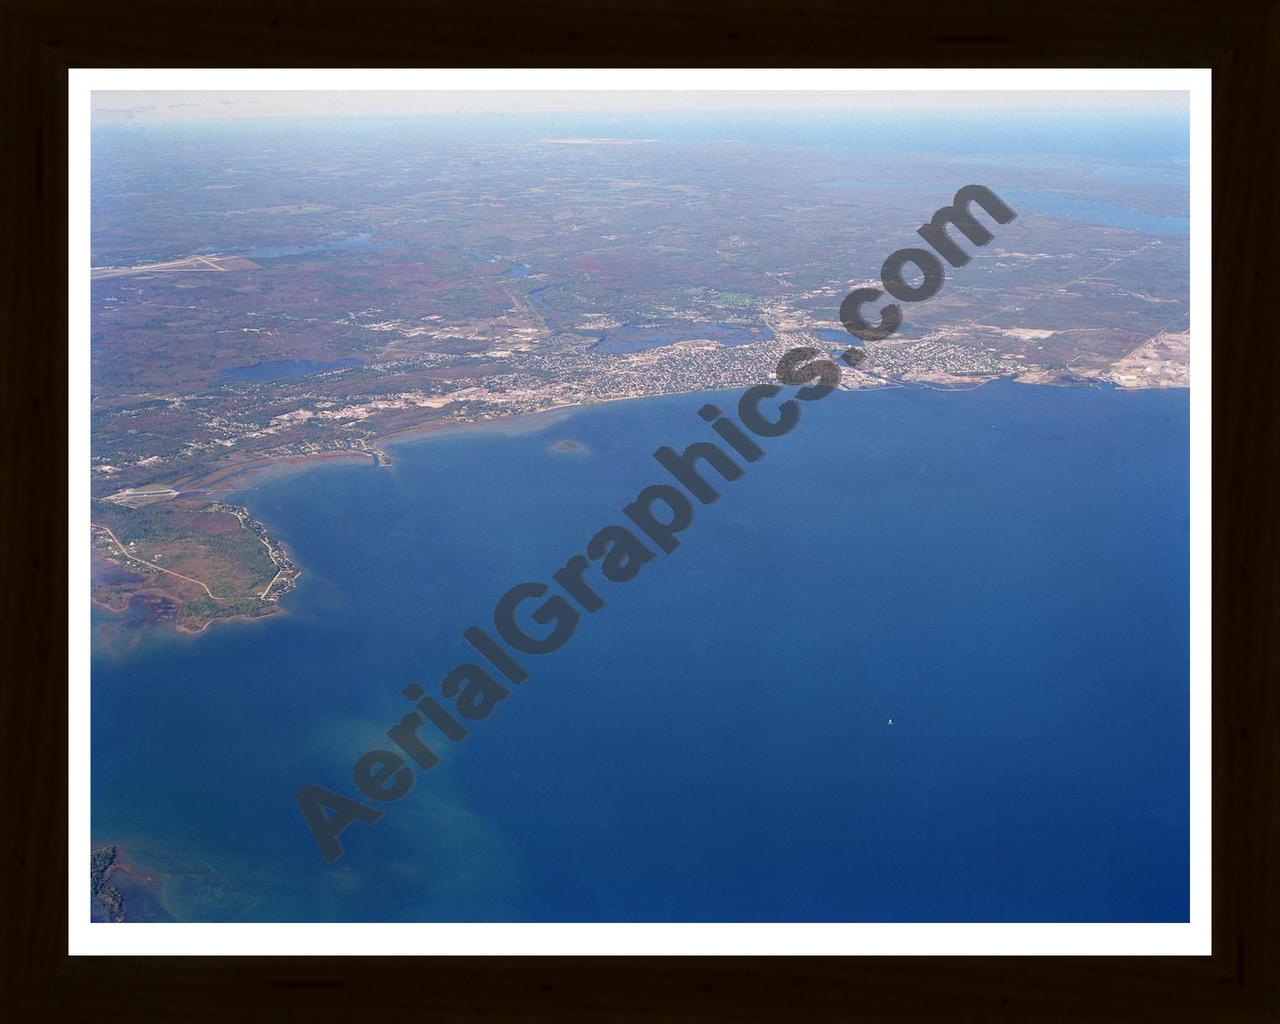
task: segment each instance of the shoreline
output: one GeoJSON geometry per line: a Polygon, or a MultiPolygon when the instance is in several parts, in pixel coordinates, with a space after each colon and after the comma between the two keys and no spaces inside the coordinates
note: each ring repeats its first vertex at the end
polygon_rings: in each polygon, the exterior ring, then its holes
{"type": "MultiPolygon", "coordinates": [[[[276,602],[267,610],[254,613],[243,613],[214,617],[207,620],[198,628],[193,628],[175,620],[166,624],[171,627],[171,632],[182,638],[192,638],[200,636],[214,623],[225,623],[246,622],[287,614],[287,610],[276,602]]],[[[91,605],[119,620],[127,611],[129,607],[115,608],[92,595],[91,590],[90,599],[91,605]]],[[[171,596],[160,590],[148,590],[138,592],[165,598],[171,596]]],[[[167,623],[156,623],[157,627],[167,623]]]]}
{"type": "MultiPolygon", "coordinates": [[[[577,412],[616,403],[678,398],[691,395],[716,395],[739,392],[742,388],[720,388],[703,391],[676,392],[659,395],[631,395],[578,404],[554,406],[539,411],[472,422],[435,421],[393,432],[375,439],[374,448],[319,452],[314,454],[248,459],[241,463],[216,468],[183,484],[171,484],[181,494],[202,494],[219,501],[225,494],[239,494],[246,507],[253,490],[261,484],[329,465],[394,465],[384,449],[461,436],[469,432],[517,436],[548,430],[569,420],[577,412]]],[[[938,393],[970,393],[996,381],[1041,387],[1091,387],[1123,392],[1190,390],[1189,385],[1124,386],[1105,379],[1056,382],[1022,380],[1015,374],[987,378],[967,386],[943,386],[929,381],[900,381],[889,378],[876,378],[876,383],[836,390],[850,392],[913,388],[938,393]]],[[[197,629],[174,622],[171,631],[178,636],[193,638],[203,635],[214,622],[249,622],[288,612],[278,601],[269,610],[210,618],[197,629]]],[[[111,615],[120,616],[127,609],[116,609],[91,598],[92,603],[111,615]]]]}
{"type": "Polygon", "coordinates": [[[241,463],[213,468],[207,473],[184,482],[171,485],[181,494],[205,494],[213,496],[221,493],[230,494],[249,489],[266,480],[279,478],[310,469],[325,463],[344,462],[354,464],[372,462],[377,464],[378,458],[374,451],[352,450],[321,451],[315,454],[251,458],[241,463]]]}
{"type": "MultiPolygon", "coordinates": [[[[216,501],[203,511],[229,514],[235,518],[242,529],[248,531],[265,547],[276,572],[261,591],[253,590],[259,600],[257,606],[249,610],[210,615],[195,626],[177,616],[169,623],[176,634],[194,636],[202,634],[215,622],[245,621],[270,617],[285,611],[280,602],[282,598],[295,589],[302,576],[302,571],[285,550],[283,544],[269,535],[265,526],[252,515],[248,508],[216,501]]],[[[108,527],[91,522],[91,530],[101,530],[108,536],[120,553],[114,557],[98,551],[99,556],[123,567],[141,578],[152,569],[203,588],[205,593],[214,604],[225,607],[232,599],[217,597],[203,581],[178,573],[132,554],[108,527]]],[[[94,596],[93,585],[90,589],[91,605],[119,619],[128,613],[135,597],[146,596],[173,604],[177,600],[173,592],[152,584],[144,584],[131,594],[124,604],[118,607],[94,596]]]]}
{"type": "MultiPolygon", "coordinates": [[[[736,388],[722,388],[705,391],[673,392],[669,394],[631,395],[583,403],[553,406],[537,411],[473,422],[433,421],[395,431],[375,438],[376,450],[335,450],[311,454],[251,459],[241,464],[217,468],[184,484],[172,484],[182,493],[216,494],[249,491],[261,483],[331,464],[381,464],[378,450],[450,437],[471,431],[518,435],[536,432],[569,418],[575,412],[620,402],[642,401],[696,394],[720,394],[740,390],[736,388]]],[[[969,386],[943,386],[927,381],[901,381],[890,378],[877,378],[878,383],[862,387],[837,389],[850,392],[880,390],[897,387],[919,388],[936,392],[969,393],[1000,379],[1023,385],[1045,387],[1105,386],[1119,392],[1190,390],[1189,385],[1122,385],[1107,379],[1089,379],[1066,383],[1026,380],[1011,374],[987,378],[969,386]]]]}

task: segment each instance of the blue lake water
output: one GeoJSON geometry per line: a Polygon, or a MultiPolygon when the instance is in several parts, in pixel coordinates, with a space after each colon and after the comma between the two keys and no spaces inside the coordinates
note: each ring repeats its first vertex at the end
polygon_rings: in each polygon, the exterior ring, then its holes
{"type": "Polygon", "coordinates": [[[1187,236],[1190,225],[1189,216],[1158,215],[1124,204],[1099,200],[1082,196],[1066,195],[1035,190],[1001,189],[1001,197],[1020,212],[1033,212],[1039,215],[1057,217],[1092,224],[1122,228],[1157,235],[1187,236]]]}
{"type": "Polygon", "coordinates": [[[715,437],[695,413],[709,399],[729,409],[735,395],[685,396],[605,405],[504,428],[467,429],[394,448],[394,467],[336,465],[262,483],[240,497],[297,558],[305,574],[281,617],[214,626],[195,639],[158,634],[131,654],[93,658],[93,835],[173,874],[168,898],[179,917],[215,920],[919,920],[1174,921],[1188,917],[1188,392],[1042,388],[999,382],[963,394],[901,389],[837,394],[804,407],[802,422],[696,517],[673,554],[657,556],[630,584],[600,584],[606,602],[557,653],[522,658],[531,677],[429,772],[375,825],[348,828],[343,860],[323,863],[292,796],[307,781],[351,794],[351,764],[410,708],[398,691],[415,680],[435,692],[443,672],[472,656],[460,635],[469,624],[490,625],[494,600],[520,580],[545,580],[646,485],[665,478],[651,450],[715,437]]]}

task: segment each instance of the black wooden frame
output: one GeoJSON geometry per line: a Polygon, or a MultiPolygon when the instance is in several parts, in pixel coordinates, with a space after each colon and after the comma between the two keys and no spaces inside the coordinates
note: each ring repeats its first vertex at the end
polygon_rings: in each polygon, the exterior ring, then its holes
{"type": "Polygon", "coordinates": [[[1278,454],[1276,329],[1269,320],[1268,249],[1278,235],[1275,192],[1280,183],[1280,4],[1275,0],[1053,0],[987,4],[979,11],[934,0],[894,4],[665,0],[615,7],[579,0],[500,0],[449,7],[436,3],[239,0],[193,3],[0,0],[0,103],[3,107],[4,296],[0,420],[8,470],[0,560],[6,590],[0,744],[5,756],[0,905],[0,1019],[24,1021],[225,1021],[230,1014],[275,1019],[294,1011],[319,1021],[397,1013],[447,1021],[520,1018],[967,1021],[1036,1020],[1280,1021],[1280,942],[1277,919],[1280,795],[1280,707],[1268,684],[1280,677],[1280,643],[1274,634],[1278,454]],[[68,958],[66,912],[67,533],[66,74],[68,67],[417,66],[851,66],[1068,67],[1213,67],[1214,298],[1213,956],[1190,958],[439,958],[68,958]]]}

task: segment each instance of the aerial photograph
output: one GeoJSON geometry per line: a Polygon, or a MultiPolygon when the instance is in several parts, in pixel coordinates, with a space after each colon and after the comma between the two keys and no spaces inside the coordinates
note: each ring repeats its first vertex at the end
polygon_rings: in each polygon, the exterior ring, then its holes
{"type": "Polygon", "coordinates": [[[90,922],[1148,922],[1189,921],[1190,143],[1188,94],[1179,92],[93,92],[88,335],[72,361],[88,367],[91,588],[89,874],[90,922]]]}

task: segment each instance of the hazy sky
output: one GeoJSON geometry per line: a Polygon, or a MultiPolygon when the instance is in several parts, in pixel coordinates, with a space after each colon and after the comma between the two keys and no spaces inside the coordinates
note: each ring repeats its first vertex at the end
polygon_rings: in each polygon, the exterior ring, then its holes
{"type": "Polygon", "coordinates": [[[96,91],[91,95],[95,122],[147,122],[275,117],[444,115],[494,113],[616,113],[656,111],[899,110],[962,110],[1147,109],[1186,110],[1187,92],[1123,91],[951,91],[947,92],[689,91],[619,91],[597,90],[555,91],[245,91],[154,91],[148,92],[96,91]]]}

